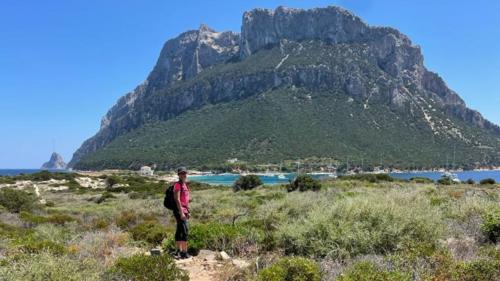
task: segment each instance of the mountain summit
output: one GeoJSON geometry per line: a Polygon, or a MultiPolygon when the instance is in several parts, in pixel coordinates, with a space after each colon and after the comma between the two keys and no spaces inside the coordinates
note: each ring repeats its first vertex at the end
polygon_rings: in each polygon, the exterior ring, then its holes
{"type": "Polygon", "coordinates": [[[155,66],[144,83],[120,99],[103,118],[99,132],[84,142],[74,155],[69,165],[82,169],[137,167],[144,163],[153,162],[169,167],[181,164],[191,165],[220,164],[231,157],[254,163],[278,162],[284,159],[327,157],[336,159],[357,158],[374,165],[381,162],[400,167],[426,167],[442,165],[452,154],[458,165],[500,164],[500,127],[483,118],[479,112],[469,109],[457,93],[449,89],[441,77],[425,68],[421,51],[408,37],[393,28],[370,26],[347,10],[332,6],[307,10],[279,7],[274,10],[256,9],[243,13],[241,33],[218,32],[203,24],[196,30],[185,32],[165,43],[155,66]]]}
{"type": "Polygon", "coordinates": [[[53,152],[49,161],[44,163],[41,167],[41,169],[46,169],[50,170],[57,169],[66,169],[67,164],[64,161],[61,155],[55,152],[53,152]]]}

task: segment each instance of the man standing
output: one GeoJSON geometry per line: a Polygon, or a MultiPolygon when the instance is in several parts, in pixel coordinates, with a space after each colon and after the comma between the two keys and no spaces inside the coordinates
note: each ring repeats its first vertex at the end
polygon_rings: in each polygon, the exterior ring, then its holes
{"type": "Polygon", "coordinates": [[[188,219],[190,218],[189,205],[189,189],[187,183],[187,169],[184,167],[180,167],[177,172],[178,172],[179,181],[175,184],[173,189],[176,206],[177,207],[173,209],[173,213],[177,223],[176,231],[175,236],[176,245],[180,258],[183,259],[189,258],[187,251],[188,247],[187,245],[189,229],[188,226],[188,219]]]}

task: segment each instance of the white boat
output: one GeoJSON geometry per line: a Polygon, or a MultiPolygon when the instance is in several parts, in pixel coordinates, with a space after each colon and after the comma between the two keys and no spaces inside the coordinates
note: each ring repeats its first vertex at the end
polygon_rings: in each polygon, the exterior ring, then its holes
{"type": "Polygon", "coordinates": [[[285,175],[281,174],[279,174],[278,177],[280,179],[286,179],[285,175]]]}
{"type": "Polygon", "coordinates": [[[459,183],[461,182],[460,179],[459,179],[457,174],[447,171],[442,174],[442,178],[449,178],[454,182],[459,183]]]}

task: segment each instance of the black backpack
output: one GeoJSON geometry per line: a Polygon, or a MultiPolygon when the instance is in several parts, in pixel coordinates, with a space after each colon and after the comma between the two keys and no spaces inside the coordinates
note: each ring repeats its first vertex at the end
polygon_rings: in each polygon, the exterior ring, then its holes
{"type": "MultiPolygon", "coordinates": [[[[174,196],[174,187],[176,183],[180,183],[183,184],[179,181],[178,181],[168,186],[168,187],[166,190],[163,204],[165,208],[172,210],[175,210],[177,207],[174,196]]],[[[181,191],[182,193],[182,189],[181,187],[181,191]]]]}

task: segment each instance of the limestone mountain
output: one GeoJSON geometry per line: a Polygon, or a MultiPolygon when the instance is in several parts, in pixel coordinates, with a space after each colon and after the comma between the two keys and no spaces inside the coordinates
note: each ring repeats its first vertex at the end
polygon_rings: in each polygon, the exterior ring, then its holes
{"type": "Polygon", "coordinates": [[[51,156],[49,161],[44,163],[41,167],[41,169],[55,170],[56,169],[66,169],[67,164],[64,161],[61,155],[55,152],[53,152],[51,156]]]}
{"type": "Polygon", "coordinates": [[[229,32],[217,32],[202,24],[198,30],[188,31],[165,43],[156,65],[144,83],[118,101],[103,118],[99,132],[84,142],[74,155],[69,165],[82,169],[132,167],[151,162],[166,166],[216,164],[233,157],[255,163],[310,157],[361,158],[374,165],[383,158],[385,163],[403,167],[440,165],[453,153],[457,162],[463,165],[500,163],[500,127],[483,118],[479,112],[469,109],[457,93],[449,89],[442,78],[425,68],[420,48],[406,36],[393,28],[371,26],[344,9],[332,6],[307,10],[279,7],[275,10],[257,9],[244,13],[240,34],[229,32]]]}

